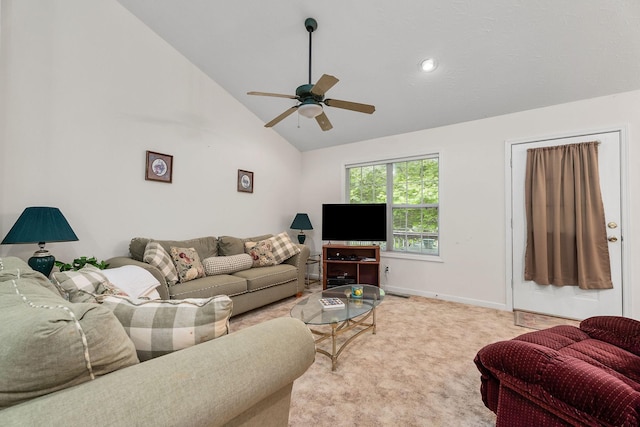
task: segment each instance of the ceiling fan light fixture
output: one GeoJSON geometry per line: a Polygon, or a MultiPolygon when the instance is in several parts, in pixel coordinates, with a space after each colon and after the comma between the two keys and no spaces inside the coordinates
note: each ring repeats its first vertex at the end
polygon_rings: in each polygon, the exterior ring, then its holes
{"type": "Polygon", "coordinates": [[[420,63],[420,69],[424,72],[430,72],[434,71],[437,67],[437,63],[435,59],[433,58],[427,58],[420,63]]]}
{"type": "Polygon", "coordinates": [[[322,114],[323,110],[322,106],[317,103],[304,103],[298,107],[299,114],[305,117],[310,118],[314,118],[321,114],[322,114]]]}

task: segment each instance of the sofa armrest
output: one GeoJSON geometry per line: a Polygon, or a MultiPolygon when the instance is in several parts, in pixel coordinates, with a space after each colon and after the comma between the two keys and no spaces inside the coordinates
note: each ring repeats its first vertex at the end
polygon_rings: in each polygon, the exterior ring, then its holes
{"type": "Polygon", "coordinates": [[[313,362],[315,355],[315,344],[311,333],[304,323],[292,318],[277,318],[204,343],[113,372],[89,382],[32,400],[0,411],[0,425],[7,426],[41,425],[56,426],[83,425],[89,423],[95,427],[111,425],[218,426],[232,421],[240,425],[287,425],[289,411],[291,387],[295,379],[302,375],[313,362]]]}
{"type": "Polygon", "coordinates": [[[305,284],[306,264],[310,254],[310,250],[308,246],[301,244],[296,244],[300,249],[299,253],[284,261],[283,263],[292,265],[297,268],[298,276],[298,282],[297,289],[299,293],[303,292],[305,284]]]}
{"type": "Polygon", "coordinates": [[[160,282],[160,286],[156,288],[163,300],[169,300],[170,296],[167,283],[161,271],[155,267],[147,263],[135,260],[129,257],[120,256],[109,259],[105,262],[109,265],[108,268],[115,268],[127,265],[133,265],[141,267],[148,271],[160,282]]]}

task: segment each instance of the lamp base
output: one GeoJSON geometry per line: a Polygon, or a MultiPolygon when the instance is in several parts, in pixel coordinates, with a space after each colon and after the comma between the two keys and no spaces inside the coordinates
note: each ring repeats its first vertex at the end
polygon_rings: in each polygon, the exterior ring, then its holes
{"type": "Polygon", "coordinates": [[[298,235],[298,240],[300,244],[304,244],[304,243],[306,239],[306,235],[301,231],[298,235]]]}
{"type": "Polygon", "coordinates": [[[34,270],[40,272],[48,278],[53,268],[55,261],[55,257],[46,250],[37,250],[33,255],[28,261],[28,265],[34,270]]]}

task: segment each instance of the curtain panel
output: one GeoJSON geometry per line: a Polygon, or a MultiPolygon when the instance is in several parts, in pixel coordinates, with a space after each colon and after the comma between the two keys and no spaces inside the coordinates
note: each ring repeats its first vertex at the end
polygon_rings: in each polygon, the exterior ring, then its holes
{"type": "Polygon", "coordinates": [[[604,208],[601,195],[598,165],[598,142],[586,142],[582,143],[532,149],[527,150],[525,193],[527,224],[527,242],[525,256],[525,280],[532,280],[541,285],[578,286],[582,289],[612,289],[612,285],[609,255],[605,224],[604,208]]]}

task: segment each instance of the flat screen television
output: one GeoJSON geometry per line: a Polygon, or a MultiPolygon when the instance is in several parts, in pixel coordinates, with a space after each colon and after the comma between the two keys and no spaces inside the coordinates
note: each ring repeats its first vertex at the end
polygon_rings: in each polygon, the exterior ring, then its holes
{"type": "Polygon", "coordinates": [[[387,215],[387,211],[386,204],[323,204],[322,209],[322,241],[386,241],[387,215]]]}

